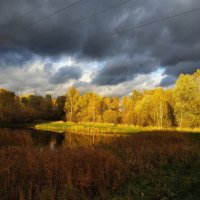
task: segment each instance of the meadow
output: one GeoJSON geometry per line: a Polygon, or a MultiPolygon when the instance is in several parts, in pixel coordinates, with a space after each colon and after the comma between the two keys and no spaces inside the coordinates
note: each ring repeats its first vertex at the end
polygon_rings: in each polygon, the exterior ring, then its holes
{"type": "Polygon", "coordinates": [[[200,137],[198,133],[191,133],[159,130],[155,131],[145,131],[133,134],[109,137],[105,137],[104,140],[98,140],[94,143],[89,142],[92,140],[85,139],[84,145],[75,145],[81,138],[72,139],[72,144],[69,144],[69,137],[65,137],[62,143],[52,151],[47,144],[42,146],[35,144],[30,130],[22,130],[0,129],[0,181],[1,185],[0,190],[0,195],[2,200],[12,199],[27,200],[63,200],[68,199],[75,200],[106,199],[120,200],[149,199],[198,199],[199,195],[200,177],[199,171],[200,163],[200,137]]]}

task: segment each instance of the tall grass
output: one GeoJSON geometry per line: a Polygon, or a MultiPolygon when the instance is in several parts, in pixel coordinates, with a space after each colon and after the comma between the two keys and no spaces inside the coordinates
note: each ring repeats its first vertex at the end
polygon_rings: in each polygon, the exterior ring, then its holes
{"type": "Polygon", "coordinates": [[[45,197],[41,198],[41,195],[48,190],[48,195],[52,195],[54,200],[55,199],[60,196],[65,196],[65,199],[79,199],[79,196],[91,199],[96,196],[103,196],[107,194],[116,191],[126,178],[126,174],[124,174],[125,168],[120,161],[116,157],[109,153],[92,149],[78,149],[59,150],[56,152],[51,152],[48,150],[41,152],[37,150],[15,147],[5,149],[0,153],[1,161],[1,168],[0,179],[2,184],[0,190],[1,199],[45,199],[45,197]]]}
{"type": "Polygon", "coordinates": [[[4,147],[15,146],[20,146],[22,147],[27,146],[31,146],[32,144],[32,142],[31,131],[25,130],[21,130],[19,131],[17,130],[5,129],[6,128],[2,129],[0,127],[0,148],[4,147]]]}
{"type": "Polygon", "coordinates": [[[165,163],[171,163],[178,160],[185,160],[189,156],[196,152],[196,146],[189,141],[184,133],[169,132],[163,131],[153,131],[155,132],[138,133],[131,136],[117,138],[113,140],[111,144],[102,144],[98,147],[105,150],[105,149],[123,160],[124,163],[128,163],[132,170],[136,172],[152,171],[154,169],[165,163]]]}
{"type": "Polygon", "coordinates": [[[54,151],[50,151],[48,146],[41,149],[31,145],[31,138],[23,132],[20,131],[12,133],[6,131],[1,132],[0,137],[5,139],[0,146],[0,196],[2,200],[16,199],[25,200],[44,200],[48,199],[53,200],[72,199],[70,200],[89,199],[108,199],[118,193],[123,185],[128,181],[132,173],[142,173],[151,171],[166,163],[172,163],[181,160],[185,160],[196,152],[195,144],[188,141],[184,134],[171,132],[155,132],[136,134],[126,137],[118,137],[107,143],[101,142],[89,147],[74,148],[62,147],[58,148],[54,151]]]}

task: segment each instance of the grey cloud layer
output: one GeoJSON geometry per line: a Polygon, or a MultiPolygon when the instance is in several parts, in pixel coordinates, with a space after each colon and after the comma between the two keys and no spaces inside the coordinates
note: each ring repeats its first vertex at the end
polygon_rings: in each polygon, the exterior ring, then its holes
{"type": "Polygon", "coordinates": [[[77,80],[82,76],[82,72],[80,68],[75,66],[71,67],[68,66],[60,68],[56,73],[55,73],[50,76],[49,81],[52,84],[58,84],[65,83],[71,80],[77,80]]]}
{"type": "Polygon", "coordinates": [[[138,57],[138,56],[131,58],[124,56],[120,57],[118,57],[111,60],[107,62],[107,64],[97,73],[95,79],[94,77],[93,83],[97,84],[98,85],[115,85],[122,82],[128,81],[133,79],[134,75],[139,74],[146,74],[150,73],[156,69],[156,63],[153,59],[145,57],[138,57]]]}
{"type": "MultiPolygon", "coordinates": [[[[156,24],[147,27],[124,33],[111,36],[112,32],[129,27],[133,27],[152,20],[172,15],[180,12],[199,7],[200,5],[198,0],[171,0],[167,1],[155,0],[133,0],[122,6],[114,9],[101,15],[93,17],[80,23],[72,23],[93,13],[121,2],[120,0],[101,1],[95,0],[86,0],[55,17],[30,27],[29,26],[43,16],[47,16],[52,13],[73,2],[59,0],[55,3],[52,3],[26,16],[20,16],[20,14],[40,5],[42,1],[38,0],[33,1],[29,0],[14,1],[10,0],[2,0],[0,10],[0,24],[11,23],[4,26],[0,26],[0,67],[14,66],[18,66],[22,65],[28,61],[35,59],[35,56],[44,57],[48,57],[53,60],[62,55],[72,56],[79,60],[96,60],[101,63],[102,61],[106,64],[96,72],[91,84],[102,85],[114,85],[134,79],[137,75],[150,73],[163,66],[166,76],[160,84],[166,86],[174,83],[177,76],[181,73],[192,73],[199,67],[200,59],[199,55],[200,49],[200,28],[199,24],[200,12],[196,12],[188,15],[176,18],[170,21],[156,24]]],[[[49,83],[54,84],[64,83],[67,80],[73,79],[78,80],[83,73],[80,67],[62,68],[54,74],[49,75],[49,83]]]]}

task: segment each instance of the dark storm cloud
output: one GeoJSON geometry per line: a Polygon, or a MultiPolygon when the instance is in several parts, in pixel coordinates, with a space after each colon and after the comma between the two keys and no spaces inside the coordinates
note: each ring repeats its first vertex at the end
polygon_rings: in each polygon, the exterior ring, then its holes
{"type": "MultiPolygon", "coordinates": [[[[200,49],[200,28],[199,24],[200,12],[196,12],[183,16],[178,17],[166,22],[156,24],[132,31],[111,35],[111,33],[125,28],[137,26],[141,24],[150,22],[154,20],[172,15],[191,9],[199,7],[200,5],[198,0],[170,0],[166,1],[156,0],[133,0],[122,6],[109,11],[101,15],[91,17],[90,19],[80,22],[81,19],[93,13],[114,5],[123,1],[117,0],[103,1],[93,0],[86,0],[66,10],[61,14],[30,27],[30,25],[36,21],[57,11],[75,1],[58,1],[50,3],[31,13],[25,15],[21,15],[45,2],[38,0],[22,0],[18,1],[6,0],[1,0],[0,15],[0,24],[7,24],[0,27],[0,67],[8,65],[21,65],[28,60],[33,59],[32,55],[37,55],[41,57],[52,57],[53,60],[56,56],[67,55],[76,57],[76,59],[95,60],[106,63],[104,67],[98,70],[92,83],[99,85],[111,85],[116,84],[130,80],[138,74],[146,74],[154,71],[161,66],[165,69],[166,80],[165,78],[162,84],[166,85],[173,82],[171,77],[176,77],[181,73],[192,73],[200,66],[200,59],[199,55],[200,49]]],[[[50,77],[50,81],[55,84],[65,82],[66,79],[70,79],[69,75],[75,79],[79,78],[80,70],[70,72],[65,69],[63,69],[52,77],[50,77]]]]}
{"type": "Polygon", "coordinates": [[[93,80],[93,83],[99,85],[113,85],[133,79],[133,76],[139,74],[146,74],[150,73],[156,69],[157,64],[153,59],[145,57],[142,58],[137,56],[132,58],[126,57],[122,57],[114,58],[114,59],[110,61],[98,72],[93,80]]]}
{"type": "MultiPolygon", "coordinates": [[[[196,70],[200,68],[200,62],[187,62],[187,61],[185,62],[181,62],[176,65],[172,65],[167,67],[165,73],[167,76],[163,78],[160,84],[160,86],[166,87],[164,86],[169,86],[174,85],[177,79],[180,74],[193,74],[196,70]]],[[[198,60],[200,61],[200,59],[198,60]]]]}
{"type": "Polygon", "coordinates": [[[176,77],[169,75],[168,75],[162,79],[160,84],[159,85],[159,86],[164,87],[172,85],[176,82],[176,77]]]}
{"type": "MultiPolygon", "coordinates": [[[[103,55],[106,49],[104,44],[108,42],[104,37],[105,33],[105,30],[109,29],[109,22],[104,23],[99,19],[94,20],[92,19],[83,23],[73,24],[85,16],[91,14],[95,11],[100,10],[106,6],[112,5],[112,2],[93,2],[91,0],[78,4],[72,8],[67,10],[54,18],[50,18],[43,22],[30,26],[32,24],[36,21],[57,11],[70,4],[74,1],[52,3],[35,12],[30,14],[31,15],[20,16],[20,13],[25,13],[40,4],[39,1],[27,1],[23,0],[19,2],[14,2],[10,0],[5,0],[0,4],[3,5],[0,9],[0,13],[2,24],[8,24],[1,27],[1,38],[5,38],[5,43],[3,39],[2,44],[5,44],[9,48],[13,49],[13,46],[19,46],[24,49],[28,49],[33,52],[43,55],[49,55],[53,56],[66,53],[71,54],[77,54],[80,52],[89,56],[96,56],[103,55]],[[10,13],[10,5],[15,8],[10,13]],[[90,51],[92,47],[93,51],[90,51]]],[[[113,3],[116,3],[116,0],[113,3]]]]}
{"type": "Polygon", "coordinates": [[[170,66],[166,69],[166,74],[173,75],[177,77],[178,75],[182,73],[185,74],[191,74],[195,72],[199,67],[200,69],[200,58],[198,63],[198,61],[194,62],[196,61],[181,62],[176,65],[170,66]]]}
{"type": "Polygon", "coordinates": [[[56,73],[51,75],[49,79],[49,82],[52,84],[57,84],[69,82],[71,80],[77,80],[82,76],[82,72],[80,68],[78,67],[72,66],[74,67],[70,66],[71,67],[67,66],[65,66],[67,67],[63,67],[59,69],[56,73]]]}
{"type": "Polygon", "coordinates": [[[17,50],[15,49],[16,50],[1,51],[0,49],[0,68],[3,67],[15,66],[19,66],[19,67],[23,65],[27,62],[33,59],[34,57],[34,55],[32,53],[22,49],[17,50]]]}

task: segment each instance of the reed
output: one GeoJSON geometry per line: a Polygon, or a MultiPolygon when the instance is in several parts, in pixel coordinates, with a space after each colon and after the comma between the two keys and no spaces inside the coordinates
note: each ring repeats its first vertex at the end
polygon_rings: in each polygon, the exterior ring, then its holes
{"type": "Polygon", "coordinates": [[[157,131],[145,133],[138,133],[124,137],[118,137],[114,138],[108,143],[101,141],[93,145],[89,146],[75,148],[65,147],[60,147],[51,152],[49,146],[41,148],[31,145],[31,138],[26,138],[25,132],[20,130],[12,132],[5,129],[0,135],[4,140],[0,146],[0,181],[1,185],[0,190],[0,195],[2,200],[14,199],[27,200],[42,200],[49,199],[56,200],[69,199],[73,200],[86,199],[110,199],[124,187],[129,181],[132,174],[142,174],[153,171],[163,165],[186,160],[190,157],[196,154],[197,150],[196,144],[189,140],[184,133],[169,132],[163,131],[157,131]]]}

